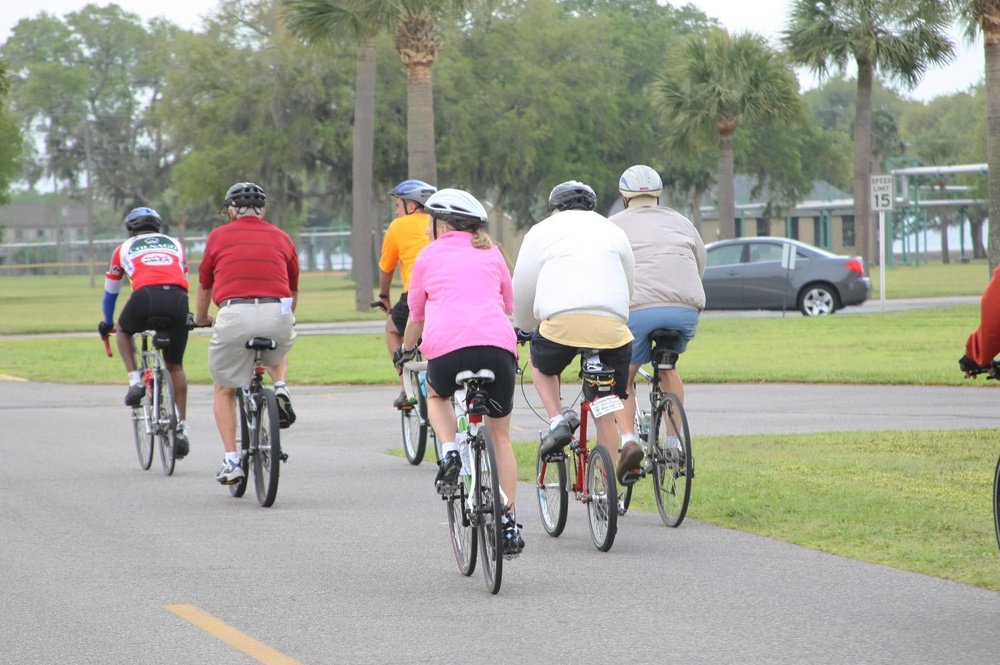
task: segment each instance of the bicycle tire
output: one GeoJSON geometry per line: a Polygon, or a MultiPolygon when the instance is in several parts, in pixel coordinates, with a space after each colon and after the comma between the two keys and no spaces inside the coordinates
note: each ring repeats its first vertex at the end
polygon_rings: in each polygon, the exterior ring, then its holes
{"type": "Polygon", "coordinates": [[[504,507],[501,501],[498,473],[492,437],[487,427],[481,425],[474,447],[478,468],[477,489],[473,501],[473,509],[476,516],[480,543],[482,566],[486,585],[491,594],[497,594],[501,587],[503,567],[502,540],[502,529],[501,524],[504,507]]]}
{"type": "Polygon", "coordinates": [[[427,407],[426,398],[420,391],[419,371],[409,370],[410,386],[415,390],[417,401],[412,407],[400,409],[402,431],[405,455],[410,464],[419,465],[422,461],[425,453],[427,434],[427,407]]]}
{"type": "Polygon", "coordinates": [[[162,380],[159,384],[160,397],[158,401],[159,407],[157,417],[157,424],[155,429],[159,443],[161,465],[165,475],[171,476],[175,467],[175,434],[178,417],[175,398],[170,373],[160,364],[157,371],[162,380]]]}
{"type": "Polygon", "coordinates": [[[542,458],[539,445],[539,452],[536,456],[536,496],[541,520],[544,530],[552,537],[560,536],[566,525],[568,506],[567,471],[565,458],[547,461],[542,458]]]}
{"type": "Polygon", "coordinates": [[[249,462],[250,438],[247,409],[241,388],[237,393],[237,418],[240,428],[239,432],[240,436],[237,442],[237,449],[240,453],[240,462],[244,475],[235,483],[228,486],[233,497],[238,498],[243,496],[247,488],[249,473],[249,462]]]}
{"type": "Polygon", "coordinates": [[[676,528],[683,522],[689,503],[692,483],[694,476],[694,467],[688,423],[683,406],[676,394],[665,392],[653,418],[650,429],[651,453],[653,464],[653,482],[654,494],[661,519],[666,526],[676,528]],[[680,459],[665,446],[666,438],[673,431],[677,431],[681,444],[682,455],[680,459]]]}
{"type": "Polygon", "coordinates": [[[617,484],[614,467],[610,454],[604,446],[596,445],[589,452],[586,476],[587,509],[592,540],[599,551],[606,552],[612,548],[617,530],[617,484]]]}
{"type": "Polygon", "coordinates": [[[998,545],[1000,548],[1000,459],[998,459],[994,480],[993,491],[993,508],[995,529],[998,545]]]}
{"type": "Polygon", "coordinates": [[[252,449],[252,463],[256,494],[260,505],[264,507],[272,507],[277,495],[281,458],[279,411],[276,397],[270,388],[263,388],[259,397],[258,427],[255,433],[252,449]]]}
{"type": "MultiPolygon", "coordinates": [[[[132,421],[137,455],[142,469],[149,470],[151,466],[153,458],[155,438],[155,429],[153,425],[152,397],[148,388],[142,402],[139,406],[132,408],[132,421]]],[[[140,372],[145,373],[144,363],[140,360],[140,372]]]]}
{"type": "MultiPolygon", "coordinates": [[[[478,534],[467,508],[468,504],[466,491],[462,491],[447,498],[447,508],[450,534],[453,550],[459,570],[465,576],[471,576],[475,569],[476,565],[478,534]]],[[[462,481],[464,485],[466,476],[462,481]]]]}

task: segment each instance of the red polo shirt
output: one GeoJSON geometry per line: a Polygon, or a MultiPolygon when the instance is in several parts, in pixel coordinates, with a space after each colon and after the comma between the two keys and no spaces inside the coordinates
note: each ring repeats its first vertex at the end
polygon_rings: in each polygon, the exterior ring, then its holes
{"type": "Polygon", "coordinates": [[[208,237],[203,258],[199,268],[199,283],[203,289],[212,289],[212,301],[217,305],[224,300],[232,298],[276,297],[291,297],[293,291],[298,291],[299,265],[294,245],[286,232],[259,218],[244,216],[212,231],[208,237]]]}

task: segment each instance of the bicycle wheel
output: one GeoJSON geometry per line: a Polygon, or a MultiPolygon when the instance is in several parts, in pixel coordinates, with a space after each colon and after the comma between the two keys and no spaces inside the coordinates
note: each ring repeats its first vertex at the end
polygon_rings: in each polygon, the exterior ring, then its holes
{"type": "Polygon", "coordinates": [[[241,467],[244,473],[243,477],[229,487],[232,496],[239,498],[243,496],[247,488],[249,472],[249,463],[250,437],[246,404],[242,390],[237,390],[237,417],[239,424],[239,438],[237,442],[237,449],[240,453],[241,463],[241,467]]]}
{"type": "Polygon", "coordinates": [[[694,468],[688,424],[683,406],[674,393],[663,393],[663,398],[654,415],[650,430],[651,452],[653,463],[653,482],[654,494],[661,518],[665,525],[671,527],[678,527],[686,516],[694,473],[694,468]],[[667,437],[672,436],[675,431],[682,447],[678,450],[676,445],[667,445],[667,437]]]}
{"type": "Polygon", "coordinates": [[[427,408],[426,397],[421,393],[419,372],[410,370],[410,384],[413,388],[417,397],[417,403],[409,408],[400,409],[404,449],[408,461],[413,465],[419,465],[424,458],[427,434],[427,408]]]}
{"type": "Polygon", "coordinates": [[[153,456],[153,449],[155,438],[155,431],[151,403],[152,399],[147,392],[140,405],[131,409],[131,413],[136,449],[141,468],[146,471],[151,467],[153,456]]]}
{"type": "Polygon", "coordinates": [[[160,394],[156,431],[159,444],[161,463],[165,475],[171,476],[175,467],[175,449],[174,444],[176,427],[178,419],[172,381],[169,371],[162,367],[158,370],[160,375],[159,390],[160,394]]]}
{"type": "Polygon", "coordinates": [[[610,454],[604,446],[596,445],[590,450],[587,468],[586,483],[588,515],[593,542],[599,551],[606,552],[612,547],[617,529],[617,493],[615,473],[610,454]]]}
{"type": "Polygon", "coordinates": [[[477,488],[473,501],[473,509],[476,516],[483,571],[487,587],[492,595],[498,593],[501,585],[503,557],[502,552],[502,530],[501,523],[504,507],[501,501],[498,474],[492,438],[487,427],[480,427],[478,436],[474,446],[478,469],[477,488]]]}
{"type": "MultiPolygon", "coordinates": [[[[460,571],[464,576],[469,576],[475,571],[477,552],[477,533],[467,509],[467,494],[463,491],[447,498],[448,517],[452,547],[460,571]]],[[[462,479],[464,485],[466,476],[462,479]]]]}
{"type": "Polygon", "coordinates": [[[539,453],[536,457],[536,493],[540,515],[543,527],[550,536],[557,537],[563,532],[566,524],[568,505],[567,472],[565,458],[546,462],[539,453]]]}
{"type": "Polygon", "coordinates": [[[263,388],[260,397],[259,423],[252,448],[252,465],[256,492],[259,504],[263,507],[270,507],[274,502],[277,494],[281,457],[279,426],[279,415],[276,396],[270,388],[263,388]]]}
{"type": "Polygon", "coordinates": [[[1000,546],[1000,458],[998,461],[995,473],[993,492],[993,509],[996,535],[998,542],[998,546],[1000,546]]]}

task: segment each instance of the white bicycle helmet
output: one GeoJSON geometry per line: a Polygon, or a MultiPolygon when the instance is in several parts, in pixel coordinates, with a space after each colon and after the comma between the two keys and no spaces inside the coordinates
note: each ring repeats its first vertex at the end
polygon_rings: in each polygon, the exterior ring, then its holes
{"type": "Polygon", "coordinates": [[[428,198],[425,204],[425,212],[435,218],[445,221],[460,230],[472,230],[485,226],[488,221],[487,212],[481,203],[469,193],[458,189],[446,188],[437,191],[428,198]]]}
{"type": "Polygon", "coordinates": [[[627,169],[620,178],[619,191],[626,200],[638,196],[644,196],[659,197],[663,187],[662,181],[658,173],[653,169],[644,165],[636,165],[627,169]]]}

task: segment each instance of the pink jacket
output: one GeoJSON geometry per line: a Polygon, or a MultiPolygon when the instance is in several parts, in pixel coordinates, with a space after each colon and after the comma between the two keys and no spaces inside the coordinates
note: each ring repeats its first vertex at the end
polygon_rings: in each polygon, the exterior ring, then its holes
{"type": "Polygon", "coordinates": [[[472,234],[452,231],[444,234],[424,248],[415,261],[409,285],[408,304],[412,321],[425,323],[420,348],[425,358],[432,359],[462,348],[478,346],[493,346],[507,350],[516,355],[516,336],[508,316],[513,312],[513,292],[510,273],[502,254],[496,246],[483,250],[472,247],[472,234]]]}

